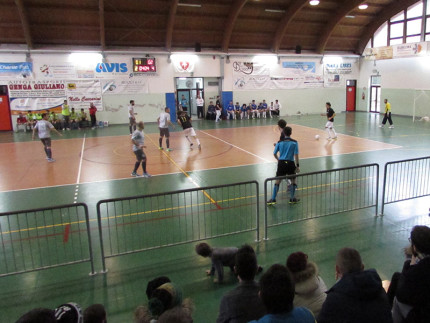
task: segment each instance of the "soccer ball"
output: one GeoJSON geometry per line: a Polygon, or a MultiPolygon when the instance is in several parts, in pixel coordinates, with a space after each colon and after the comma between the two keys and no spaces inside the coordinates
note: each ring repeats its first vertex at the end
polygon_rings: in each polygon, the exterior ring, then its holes
{"type": "Polygon", "coordinates": [[[315,135],[315,140],[319,140],[320,135],[319,137],[319,135],[315,135]]]}

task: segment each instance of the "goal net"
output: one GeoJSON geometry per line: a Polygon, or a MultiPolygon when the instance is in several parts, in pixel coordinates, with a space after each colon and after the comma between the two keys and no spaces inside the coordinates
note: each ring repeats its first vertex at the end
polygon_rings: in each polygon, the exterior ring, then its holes
{"type": "Polygon", "coordinates": [[[413,122],[420,121],[429,121],[430,113],[430,90],[415,90],[414,95],[413,117],[413,122]]]}

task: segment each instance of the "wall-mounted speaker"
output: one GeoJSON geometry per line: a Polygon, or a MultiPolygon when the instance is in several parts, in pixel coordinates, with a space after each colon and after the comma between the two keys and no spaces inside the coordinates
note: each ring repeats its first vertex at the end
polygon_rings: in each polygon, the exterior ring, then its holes
{"type": "Polygon", "coordinates": [[[195,44],[195,52],[201,52],[201,43],[197,42],[195,44]]]}
{"type": "Polygon", "coordinates": [[[295,53],[297,54],[301,54],[302,49],[301,45],[296,45],[295,49],[295,53]]]}

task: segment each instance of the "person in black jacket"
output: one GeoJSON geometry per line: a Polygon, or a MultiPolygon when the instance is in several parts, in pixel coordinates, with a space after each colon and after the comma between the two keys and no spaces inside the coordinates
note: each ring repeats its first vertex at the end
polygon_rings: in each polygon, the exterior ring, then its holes
{"type": "Polygon", "coordinates": [[[337,253],[336,264],[336,277],[337,281],[333,287],[327,291],[327,296],[317,320],[318,323],[335,323],[339,322],[358,323],[379,323],[392,322],[391,310],[387,296],[382,286],[381,280],[375,269],[371,269],[365,270],[359,252],[352,248],[343,248],[337,253]]]}
{"type": "Polygon", "coordinates": [[[410,238],[412,256],[410,260],[406,260],[402,272],[398,277],[397,287],[395,291],[395,296],[393,304],[393,318],[395,323],[405,322],[409,323],[416,322],[430,322],[430,227],[418,225],[413,227],[410,238]]]}

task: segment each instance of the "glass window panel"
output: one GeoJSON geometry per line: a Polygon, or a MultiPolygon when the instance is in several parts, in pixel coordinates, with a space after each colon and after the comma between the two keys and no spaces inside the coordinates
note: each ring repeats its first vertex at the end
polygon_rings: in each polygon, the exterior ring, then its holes
{"type": "Polygon", "coordinates": [[[381,76],[371,76],[371,84],[374,85],[380,85],[381,83],[381,76]]]}
{"type": "Polygon", "coordinates": [[[402,22],[399,23],[391,24],[390,29],[390,38],[401,37],[403,37],[403,29],[404,23],[402,22]]]}
{"type": "MultiPolygon", "coordinates": [[[[427,18],[426,21],[426,33],[429,32],[430,32],[430,18],[427,18]]],[[[428,2],[429,4],[430,2],[430,1],[428,2]]]]}
{"type": "Polygon", "coordinates": [[[390,45],[396,45],[401,44],[403,43],[403,39],[401,38],[398,38],[394,39],[390,39],[390,45]]]}
{"type": "Polygon", "coordinates": [[[427,15],[430,14],[430,1],[427,1],[427,6],[426,13],[427,15]]]}
{"type": "Polygon", "coordinates": [[[390,20],[392,22],[404,20],[404,11],[401,11],[400,13],[392,17],[390,20]]]}
{"type": "Polygon", "coordinates": [[[414,19],[416,20],[407,21],[407,29],[406,34],[407,36],[421,34],[421,31],[422,19],[414,19]]]}
{"type": "Polygon", "coordinates": [[[407,18],[421,17],[423,12],[423,4],[421,1],[416,4],[408,8],[407,13],[407,18]]]}
{"type": "Polygon", "coordinates": [[[367,44],[365,48],[371,48],[371,40],[369,40],[369,42],[367,44]]]}
{"type": "Polygon", "coordinates": [[[430,34],[426,34],[428,35],[425,35],[425,41],[430,41],[430,34]]]}
{"type": "Polygon", "coordinates": [[[421,37],[419,36],[409,36],[411,37],[407,37],[406,40],[407,43],[414,43],[419,42],[421,41],[421,37]]]}
{"type": "Polygon", "coordinates": [[[381,26],[379,30],[375,33],[374,38],[374,47],[388,46],[387,45],[387,40],[388,26],[386,22],[385,24],[381,26]]]}

